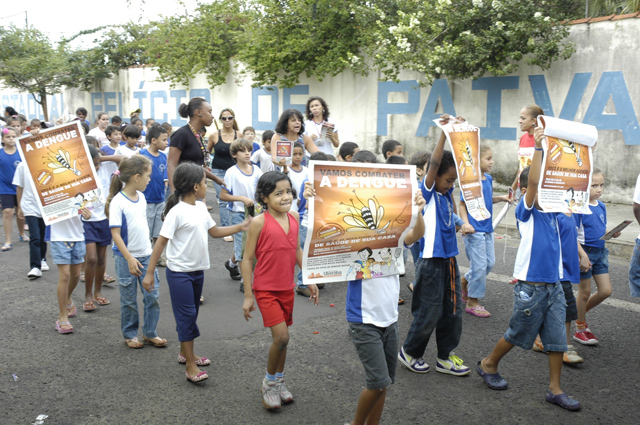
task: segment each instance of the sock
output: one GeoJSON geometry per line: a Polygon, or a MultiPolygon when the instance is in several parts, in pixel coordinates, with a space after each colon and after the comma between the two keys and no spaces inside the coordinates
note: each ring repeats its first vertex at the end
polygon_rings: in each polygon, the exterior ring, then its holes
{"type": "Polygon", "coordinates": [[[586,326],[586,321],[582,322],[577,320],[575,322],[578,330],[582,330],[586,329],[587,325],[586,326]]]}
{"type": "Polygon", "coordinates": [[[234,263],[230,258],[228,261],[229,266],[232,267],[234,267],[238,264],[234,263]]]}
{"type": "Polygon", "coordinates": [[[284,377],[284,372],[276,372],[275,378],[276,377],[278,379],[283,379],[284,377]]]}
{"type": "Polygon", "coordinates": [[[268,381],[275,381],[276,379],[276,375],[270,375],[267,371],[265,378],[268,381]]]}

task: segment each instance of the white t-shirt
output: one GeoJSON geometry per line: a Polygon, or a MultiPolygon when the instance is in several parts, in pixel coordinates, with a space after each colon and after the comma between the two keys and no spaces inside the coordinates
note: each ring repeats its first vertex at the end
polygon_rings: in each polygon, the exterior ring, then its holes
{"type": "Polygon", "coordinates": [[[209,269],[210,263],[208,249],[208,230],[216,225],[209,213],[204,203],[197,201],[194,206],[181,201],[172,208],[166,216],[159,235],[168,239],[167,250],[167,267],[173,272],[190,272],[209,269]]]}
{"type": "Polygon", "coordinates": [[[96,138],[100,144],[101,147],[109,144],[110,143],[104,131],[100,130],[100,127],[96,127],[89,131],[88,135],[96,138]]]}
{"type": "Polygon", "coordinates": [[[125,144],[126,145],[121,145],[116,148],[115,153],[115,155],[123,155],[127,157],[127,158],[132,156],[138,153],[140,149],[136,146],[135,149],[131,149],[125,144]]]}
{"type": "MultiPolygon", "coordinates": [[[[319,124],[314,122],[313,120],[306,120],[304,124],[305,128],[305,134],[313,139],[311,135],[316,135],[318,138],[314,142],[320,151],[324,152],[324,153],[333,155],[333,150],[334,146],[328,138],[328,136],[326,141],[322,141],[320,138],[321,137],[322,125],[325,121],[319,124]]],[[[337,133],[338,129],[337,125],[333,128],[333,132],[337,133]]],[[[331,121],[327,121],[327,123],[335,124],[335,122],[331,121]]]]}
{"type": "MultiPolygon", "coordinates": [[[[256,165],[252,165],[252,173],[249,175],[244,174],[236,165],[227,170],[225,174],[224,181],[226,185],[226,189],[232,196],[244,196],[254,201],[257,182],[263,173],[256,165]]],[[[244,212],[244,203],[240,201],[228,202],[228,209],[229,209],[235,212],[244,212]]]]}
{"type": "MultiPolygon", "coordinates": [[[[143,193],[138,190],[138,201],[133,201],[128,198],[121,192],[117,193],[113,198],[109,206],[109,224],[110,228],[121,227],[121,236],[127,248],[131,255],[137,258],[145,257],[150,255],[152,251],[146,213],[147,203],[143,193]]],[[[122,255],[114,241],[113,246],[114,254],[122,255]]]]}
{"type": "MultiPolygon", "coordinates": [[[[292,187],[296,192],[297,196],[300,188],[308,176],[308,168],[303,166],[301,171],[296,171],[289,167],[288,168],[288,175],[292,183],[292,187]]],[[[292,205],[291,206],[290,211],[298,211],[298,198],[299,197],[295,196],[292,201],[292,205]]]]}
{"type": "Polygon", "coordinates": [[[102,221],[107,219],[105,212],[105,205],[106,199],[109,193],[111,173],[108,169],[103,166],[106,162],[101,164],[100,168],[97,171],[97,183],[101,201],[101,205],[95,206],[91,211],[92,215],[88,220],[82,219],[84,221],[95,222],[102,221]]]}
{"type": "Polygon", "coordinates": [[[24,164],[24,162],[20,162],[16,169],[12,183],[23,188],[22,196],[20,202],[20,206],[24,215],[29,216],[42,217],[35,194],[29,181],[28,170],[24,164]]]}
{"type": "MultiPolygon", "coordinates": [[[[633,202],[640,205],[640,175],[639,173],[634,191],[633,202]]],[[[638,238],[640,238],[640,234],[639,233],[638,238]]]]}
{"type": "Polygon", "coordinates": [[[347,321],[358,323],[371,324],[380,327],[387,327],[398,321],[398,302],[400,285],[398,275],[393,275],[361,280],[348,281],[346,301],[346,311],[347,321]]]}
{"type": "Polygon", "coordinates": [[[50,225],[50,241],[53,242],[57,241],[68,242],[77,242],[85,240],[84,234],[84,230],[79,214],[61,222],[54,223],[50,225]]]}
{"type": "Polygon", "coordinates": [[[251,157],[251,161],[258,166],[263,173],[274,170],[275,169],[273,163],[272,156],[263,149],[265,148],[262,148],[253,153],[251,157]]]}

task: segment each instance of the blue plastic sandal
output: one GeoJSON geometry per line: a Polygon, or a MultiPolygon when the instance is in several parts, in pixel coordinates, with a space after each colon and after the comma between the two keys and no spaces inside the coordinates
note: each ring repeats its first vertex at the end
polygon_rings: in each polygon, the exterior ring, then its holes
{"type": "Polygon", "coordinates": [[[4,244],[0,250],[0,251],[4,252],[8,252],[8,251],[12,250],[12,245],[10,244],[4,244]]]}
{"type": "Polygon", "coordinates": [[[580,402],[570,397],[566,393],[562,393],[555,396],[548,388],[545,397],[546,401],[551,403],[556,404],[565,409],[571,411],[578,411],[581,407],[580,402]]]}
{"type": "Polygon", "coordinates": [[[498,373],[486,373],[483,369],[480,361],[477,362],[476,369],[477,373],[480,375],[488,387],[494,390],[505,390],[508,388],[508,384],[506,380],[498,373]]]}

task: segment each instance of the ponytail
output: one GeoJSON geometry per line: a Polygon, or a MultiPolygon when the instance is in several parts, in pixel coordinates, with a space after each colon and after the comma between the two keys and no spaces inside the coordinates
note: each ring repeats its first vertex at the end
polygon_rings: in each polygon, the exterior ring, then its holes
{"type": "Polygon", "coordinates": [[[118,170],[112,176],[109,194],[105,207],[105,212],[108,218],[109,216],[109,209],[111,201],[115,195],[122,190],[124,184],[128,183],[131,178],[137,174],[141,175],[150,168],[152,164],[149,159],[142,155],[134,155],[130,157],[123,159],[120,163],[118,170]]]}
{"type": "Polygon", "coordinates": [[[193,192],[195,185],[201,182],[205,175],[203,167],[194,163],[188,162],[184,162],[177,167],[173,175],[173,180],[174,192],[172,193],[167,201],[165,208],[162,214],[162,220],[164,221],[170,210],[176,205],[177,205],[181,197],[193,192]]]}
{"type": "Polygon", "coordinates": [[[122,189],[123,185],[120,179],[120,174],[117,172],[112,175],[111,180],[110,188],[109,190],[109,194],[106,201],[105,208],[105,212],[108,219],[109,217],[109,212],[110,204],[114,196],[122,189]]]}

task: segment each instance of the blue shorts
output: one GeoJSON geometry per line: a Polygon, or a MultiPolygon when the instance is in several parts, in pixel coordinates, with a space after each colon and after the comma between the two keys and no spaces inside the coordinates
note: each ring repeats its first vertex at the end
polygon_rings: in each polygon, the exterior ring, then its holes
{"type": "Polygon", "coordinates": [[[575,296],[573,292],[573,286],[571,282],[567,281],[562,281],[561,283],[565,298],[566,312],[565,318],[565,322],[571,322],[577,319],[577,306],[575,296]]]}
{"type": "Polygon", "coordinates": [[[165,207],[165,202],[161,202],[159,203],[147,203],[147,220],[149,229],[150,237],[153,238],[158,238],[163,223],[161,218],[165,207]]]}
{"type": "Polygon", "coordinates": [[[640,239],[636,239],[636,245],[635,245],[630,264],[629,273],[629,277],[630,295],[633,297],[640,297],[640,239]]]}
{"type": "Polygon", "coordinates": [[[56,241],[50,241],[50,249],[54,264],[65,265],[74,265],[83,263],[86,252],[86,248],[85,241],[74,241],[70,242],[56,241]]]}
{"type": "Polygon", "coordinates": [[[112,235],[109,226],[109,219],[98,221],[83,221],[83,225],[85,237],[85,243],[87,244],[94,243],[98,246],[107,246],[111,244],[112,239],[112,235]]]}
{"type": "Polygon", "coordinates": [[[2,206],[2,210],[8,209],[12,209],[17,206],[17,198],[15,194],[4,194],[0,195],[0,203],[2,206]]]}
{"type": "Polygon", "coordinates": [[[608,257],[609,251],[606,247],[600,248],[586,246],[582,245],[582,247],[587,254],[591,263],[591,268],[586,272],[580,272],[580,279],[590,279],[593,275],[608,274],[609,272],[609,264],[608,257]]]}
{"type": "Polygon", "coordinates": [[[531,349],[538,333],[546,350],[557,352],[567,352],[567,347],[565,321],[566,315],[565,296],[560,282],[534,285],[523,281],[518,281],[514,287],[514,311],[509,323],[509,327],[503,338],[508,342],[527,350],[531,349]]]}

